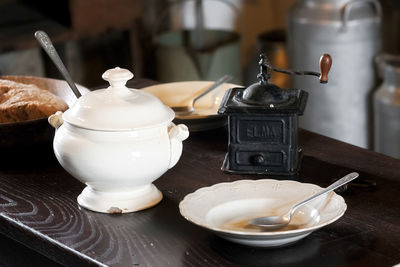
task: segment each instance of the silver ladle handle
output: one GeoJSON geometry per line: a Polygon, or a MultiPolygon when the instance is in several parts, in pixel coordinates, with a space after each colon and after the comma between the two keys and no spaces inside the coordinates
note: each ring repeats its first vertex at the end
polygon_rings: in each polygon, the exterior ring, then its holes
{"type": "Polygon", "coordinates": [[[47,34],[43,31],[36,31],[35,33],[35,37],[53,62],[64,78],[69,85],[76,97],[78,98],[82,95],[81,94],[75,84],[65,66],[60,58],[51,41],[47,34]]]}
{"type": "Polygon", "coordinates": [[[329,186],[324,189],[321,191],[313,195],[307,199],[299,203],[292,207],[290,213],[292,216],[296,209],[303,205],[320,196],[324,194],[334,190],[343,185],[355,179],[359,176],[359,174],[355,172],[351,172],[353,173],[348,174],[329,186]]]}

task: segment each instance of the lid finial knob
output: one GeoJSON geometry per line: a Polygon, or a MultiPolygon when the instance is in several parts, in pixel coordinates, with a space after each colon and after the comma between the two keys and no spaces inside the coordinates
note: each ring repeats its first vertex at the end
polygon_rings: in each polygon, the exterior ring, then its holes
{"type": "Polygon", "coordinates": [[[126,69],[118,67],[112,69],[110,69],[103,73],[102,78],[110,83],[111,87],[117,88],[124,87],[125,87],[126,84],[128,80],[132,79],[134,77],[133,73],[126,69]]]}

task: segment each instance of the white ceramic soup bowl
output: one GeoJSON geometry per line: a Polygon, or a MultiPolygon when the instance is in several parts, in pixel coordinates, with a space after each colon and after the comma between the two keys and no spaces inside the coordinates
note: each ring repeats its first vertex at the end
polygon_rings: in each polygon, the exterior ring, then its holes
{"type": "Polygon", "coordinates": [[[108,213],[123,213],[136,211],[148,208],[157,204],[162,198],[162,194],[152,183],[178,162],[182,152],[182,141],[186,139],[189,133],[186,125],[173,125],[174,112],[153,95],[134,89],[130,89],[125,86],[127,80],[133,77],[132,73],[124,69],[117,68],[106,71],[102,77],[110,83],[111,87],[94,91],[80,97],[72,107],[64,113],[58,112],[49,118],[49,122],[56,130],[53,145],[56,157],[65,170],[77,179],[87,185],[78,198],[78,202],[81,206],[94,211],[108,213]]]}

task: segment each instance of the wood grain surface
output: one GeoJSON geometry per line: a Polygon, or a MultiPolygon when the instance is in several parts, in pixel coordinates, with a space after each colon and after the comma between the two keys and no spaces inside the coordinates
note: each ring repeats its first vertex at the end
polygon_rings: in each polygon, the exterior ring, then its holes
{"type": "MultiPolygon", "coordinates": [[[[9,257],[1,253],[0,266],[24,266],[18,257],[31,259],[31,266],[61,265],[74,266],[342,266],[348,265],[365,266],[391,266],[400,262],[400,161],[306,131],[300,131],[300,143],[304,152],[300,176],[290,178],[325,186],[350,171],[360,172],[359,182],[351,184],[342,194],[348,206],[346,213],[340,220],[313,233],[294,245],[276,249],[261,249],[248,247],[228,242],[199,227],[192,225],[179,215],[178,205],[185,195],[201,187],[217,183],[244,179],[277,178],[273,177],[224,174],[220,169],[227,146],[227,129],[221,129],[193,134],[184,143],[184,151],[178,164],[154,183],[162,192],[164,197],[160,204],[148,210],[127,214],[101,214],[82,209],[75,200],[84,186],[61,168],[54,158],[50,147],[32,148],[6,155],[2,151],[0,160],[0,232],[27,248],[13,251],[8,248],[9,257]],[[27,250],[45,256],[48,261],[38,256],[33,257],[27,250]]],[[[137,88],[144,84],[136,82],[130,85],[137,88]]]]}

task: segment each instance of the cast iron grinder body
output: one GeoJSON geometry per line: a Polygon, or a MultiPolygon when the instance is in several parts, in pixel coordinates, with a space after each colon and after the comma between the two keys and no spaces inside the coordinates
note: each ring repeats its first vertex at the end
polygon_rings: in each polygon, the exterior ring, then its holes
{"type": "Polygon", "coordinates": [[[287,74],[306,75],[312,75],[320,77],[320,83],[326,83],[328,79],[327,75],[332,63],[331,57],[325,53],[320,59],[320,65],[321,73],[306,71],[295,71],[278,69],[270,65],[266,56],[262,54],[260,62],[260,72],[257,77],[260,81],[246,88],[232,88],[226,92],[217,113],[228,115],[229,137],[228,150],[221,170],[232,173],[249,174],[293,175],[298,173],[300,166],[301,150],[298,145],[298,116],[302,115],[306,105],[308,93],[298,89],[282,89],[275,85],[268,82],[270,77],[269,69],[287,74]]]}

